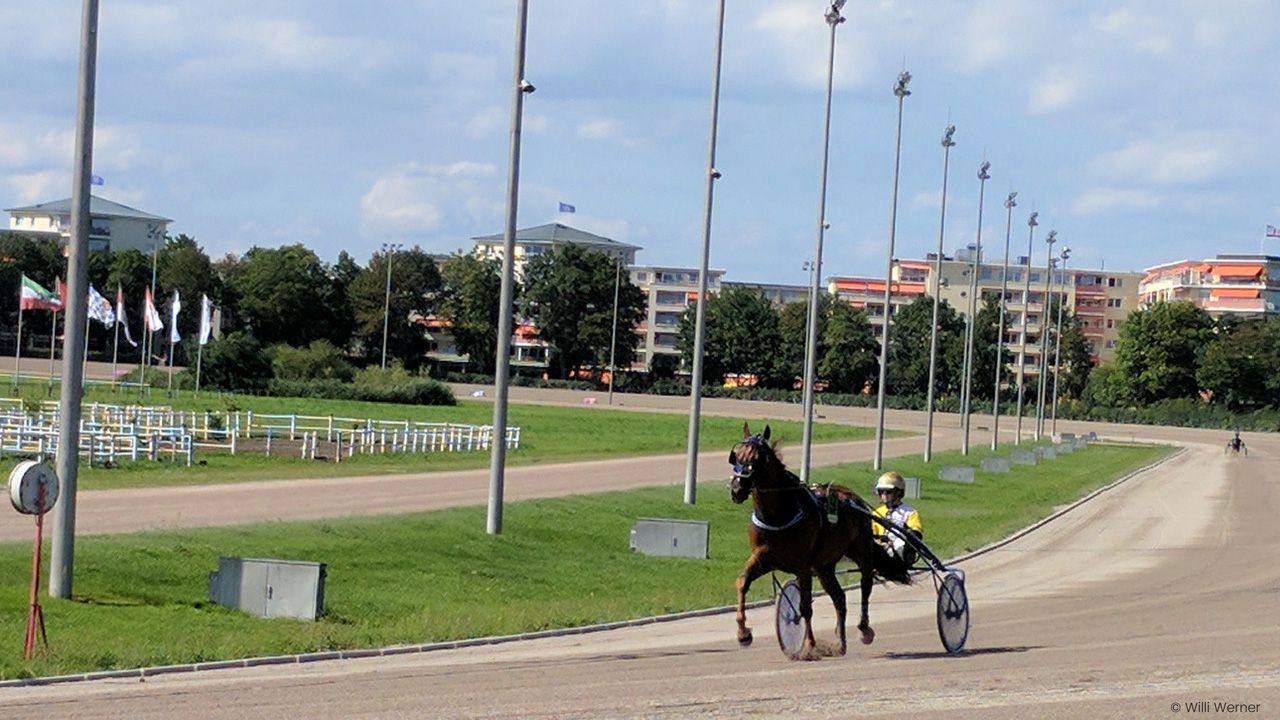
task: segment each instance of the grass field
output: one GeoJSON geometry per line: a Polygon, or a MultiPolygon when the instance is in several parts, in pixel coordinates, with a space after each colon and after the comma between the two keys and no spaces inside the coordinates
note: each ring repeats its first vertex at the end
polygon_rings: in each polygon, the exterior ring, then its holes
{"type": "MultiPolygon", "coordinates": [[[[685,506],[679,486],[507,504],[502,536],[486,535],[483,506],[401,516],[80,538],[76,546],[75,600],[43,600],[52,646],[30,663],[21,660],[31,551],[29,543],[0,544],[0,639],[0,675],[6,678],[462,638],[570,626],[729,604],[734,600],[733,582],[746,557],[745,526],[749,508],[731,505],[720,481],[702,485],[699,505],[685,506]],[[207,603],[207,573],[217,568],[219,554],[327,562],[326,615],[316,623],[257,619],[207,603]],[[711,529],[709,560],[651,558],[628,551],[628,531],[638,516],[707,520],[711,529]]],[[[933,482],[938,464],[961,462],[957,453],[939,453],[929,473],[914,459],[890,459],[886,466],[926,478],[925,497],[915,502],[924,516],[928,543],[945,558],[1005,536],[1073,499],[1169,452],[1168,448],[1096,445],[1069,458],[995,477],[980,472],[974,485],[933,482]]],[[[814,480],[867,488],[875,474],[864,464],[814,469],[814,480]]],[[[725,639],[732,641],[732,620],[725,618],[725,639]]],[[[756,596],[765,597],[770,583],[761,581],[756,596]]]]}
{"type": "MultiPolygon", "coordinates": [[[[197,460],[205,463],[188,468],[182,462],[160,461],[125,462],[112,469],[81,467],[79,488],[88,490],[145,486],[205,484],[274,479],[431,472],[483,468],[491,461],[487,451],[458,453],[359,455],[339,463],[300,460],[295,443],[272,457],[246,452],[233,456],[223,452],[197,451],[197,460]]],[[[509,465],[540,464],[588,459],[682,453],[686,450],[688,418],[681,414],[632,411],[599,406],[565,407],[513,403],[509,407],[507,424],[521,427],[521,447],[506,454],[509,465]]],[[[176,391],[172,398],[159,391],[145,396],[135,392],[112,393],[107,387],[94,386],[85,394],[85,402],[126,404],[136,402],[202,412],[250,410],[257,414],[294,414],[485,425],[492,423],[493,406],[490,402],[461,399],[456,406],[420,406],[353,401],[202,394],[176,391]]],[[[727,449],[741,437],[742,421],[761,424],[758,418],[702,417],[698,444],[702,450],[727,449]]],[[[872,429],[827,423],[815,423],[813,436],[816,443],[873,438],[872,429]]],[[[771,421],[775,435],[797,443],[803,431],[800,421],[771,421]]],[[[20,395],[30,400],[44,398],[47,385],[26,383],[20,395]]],[[[329,443],[320,443],[318,454],[334,451],[329,443]]],[[[886,437],[901,436],[902,431],[887,431],[886,437]]],[[[6,471],[14,462],[0,464],[0,470],[6,471]]]]}

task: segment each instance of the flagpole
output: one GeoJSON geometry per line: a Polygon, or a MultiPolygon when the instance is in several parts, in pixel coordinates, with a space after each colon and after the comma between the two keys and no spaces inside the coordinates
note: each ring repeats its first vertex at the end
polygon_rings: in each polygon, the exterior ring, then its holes
{"type": "Polygon", "coordinates": [[[171,334],[169,345],[168,359],[169,363],[168,374],[167,393],[171,398],[173,389],[173,365],[175,345],[171,334]]]}
{"type": "Polygon", "coordinates": [[[82,361],[81,377],[82,387],[87,386],[87,365],[88,349],[90,321],[92,319],[87,316],[86,318],[84,336],[85,344],[84,342],[85,352],[82,361]]]}
{"type": "Polygon", "coordinates": [[[20,299],[19,307],[17,335],[17,344],[15,354],[15,364],[13,386],[16,392],[20,386],[20,362],[22,345],[23,309],[20,299]]]}
{"type": "Polygon", "coordinates": [[[111,386],[114,394],[117,382],[118,346],[120,320],[118,316],[113,324],[114,331],[112,365],[112,375],[111,386]]]}
{"type": "Polygon", "coordinates": [[[203,344],[198,344],[197,359],[197,368],[195,386],[195,395],[198,396],[200,388],[202,353],[203,344]]]}
{"type": "Polygon", "coordinates": [[[49,359],[50,363],[48,381],[49,387],[52,387],[55,368],[55,357],[56,335],[58,311],[54,309],[52,317],[52,326],[49,359]]]}

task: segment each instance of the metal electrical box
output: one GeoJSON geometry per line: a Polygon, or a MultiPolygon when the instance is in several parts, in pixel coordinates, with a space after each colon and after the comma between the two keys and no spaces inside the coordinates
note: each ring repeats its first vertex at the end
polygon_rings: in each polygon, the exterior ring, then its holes
{"type": "Polygon", "coordinates": [[[326,565],[322,563],[266,559],[225,557],[220,557],[218,570],[210,573],[208,585],[210,601],[262,617],[289,617],[313,621],[323,610],[326,565]]]}
{"type": "Polygon", "coordinates": [[[704,559],[708,557],[709,522],[703,521],[668,519],[643,519],[638,519],[630,534],[630,549],[652,556],[674,556],[704,559]]]}

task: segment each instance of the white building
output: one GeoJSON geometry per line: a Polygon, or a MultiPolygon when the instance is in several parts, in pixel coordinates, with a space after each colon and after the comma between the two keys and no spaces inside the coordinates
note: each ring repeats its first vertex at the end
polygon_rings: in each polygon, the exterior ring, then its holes
{"type": "MultiPolygon", "coordinates": [[[[96,196],[91,196],[89,250],[94,251],[112,251],[134,248],[148,253],[165,238],[170,219],[157,216],[96,196]]],[[[71,214],[71,198],[62,200],[6,209],[10,216],[9,231],[38,238],[57,239],[65,244],[69,239],[73,226],[71,214]]]]}

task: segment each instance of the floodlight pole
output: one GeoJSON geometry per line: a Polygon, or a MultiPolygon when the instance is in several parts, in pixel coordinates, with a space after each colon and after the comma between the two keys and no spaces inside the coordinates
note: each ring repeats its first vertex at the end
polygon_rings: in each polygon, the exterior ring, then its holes
{"type": "Polygon", "coordinates": [[[900,74],[894,88],[894,93],[898,100],[898,107],[895,137],[895,153],[889,234],[887,253],[887,265],[885,285],[877,404],[878,413],[873,467],[876,471],[882,469],[883,444],[889,338],[891,314],[892,289],[896,227],[896,216],[898,193],[902,120],[905,97],[911,94],[907,87],[912,75],[904,69],[900,74]]]}
{"type": "Polygon", "coordinates": [[[981,239],[985,192],[985,182],[990,178],[989,171],[990,163],[984,160],[977,175],[980,182],[980,195],[978,211],[978,222],[976,238],[976,249],[971,266],[970,289],[970,303],[969,321],[967,327],[966,348],[964,364],[964,375],[962,379],[962,454],[969,455],[969,437],[970,439],[972,378],[975,361],[975,349],[976,323],[979,304],[977,300],[978,290],[978,277],[981,261],[981,239]]]}
{"type": "Polygon", "coordinates": [[[828,225],[825,218],[829,151],[836,29],[845,19],[840,13],[845,0],[835,0],[823,16],[830,29],[822,149],[820,167],[820,186],[815,250],[811,272],[809,306],[807,320],[803,398],[802,409],[803,415],[800,477],[802,484],[808,484],[810,472],[812,431],[816,377],[819,307],[818,286],[821,280],[821,273],[824,237],[828,225]]]}
{"type": "Polygon", "coordinates": [[[615,261],[615,284],[613,302],[609,363],[608,404],[612,404],[614,377],[616,373],[615,356],[617,329],[618,303],[619,297],[621,257],[617,257],[615,261]]]}
{"type": "Polygon", "coordinates": [[[81,402],[83,395],[82,364],[85,348],[83,329],[87,319],[88,247],[91,229],[90,210],[90,182],[92,171],[98,20],[98,0],[84,0],[82,18],[72,206],[71,213],[73,225],[68,248],[68,279],[63,359],[63,380],[60,390],[56,471],[60,484],[60,502],[54,508],[49,586],[49,594],[53,597],[67,599],[72,596],[74,556],[76,494],[78,473],[81,402]]]}
{"type": "MultiPolygon", "coordinates": [[[[1056,426],[1058,399],[1058,388],[1060,373],[1061,339],[1063,316],[1063,308],[1066,298],[1066,292],[1064,289],[1063,296],[1059,303],[1055,341],[1054,378],[1053,383],[1051,436],[1057,436],[1056,426]]],[[[1065,289],[1065,281],[1071,277],[1067,271],[1067,264],[1070,254],[1070,248],[1064,247],[1061,253],[1062,268],[1065,289]]]]}
{"type": "Polygon", "coordinates": [[[384,315],[384,322],[381,357],[381,368],[385,369],[387,365],[387,357],[390,292],[393,254],[403,245],[399,243],[382,243],[382,249],[386,258],[387,268],[385,288],[384,315]]]}
{"type": "Polygon", "coordinates": [[[515,51],[506,210],[495,365],[495,394],[491,452],[490,483],[487,514],[487,533],[493,535],[502,533],[502,519],[510,361],[509,357],[513,322],[514,251],[518,202],[521,126],[524,95],[534,91],[535,87],[524,79],[525,52],[528,0],[517,0],[517,19],[515,35],[515,51]]]}
{"type": "Polygon", "coordinates": [[[1046,267],[1047,273],[1042,313],[1040,317],[1041,343],[1041,350],[1039,366],[1040,374],[1038,386],[1036,422],[1034,436],[1035,440],[1039,441],[1043,433],[1044,412],[1045,408],[1044,395],[1047,389],[1048,321],[1048,315],[1050,309],[1053,273],[1055,262],[1053,255],[1053,246],[1057,239],[1057,232],[1051,229],[1045,240],[1048,246],[1046,267]]]}
{"type": "Polygon", "coordinates": [[[941,143],[944,150],[944,169],[941,196],[941,214],[938,245],[935,258],[932,320],[930,336],[930,356],[928,377],[926,439],[923,459],[926,463],[931,461],[932,454],[933,424],[939,314],[940,308],[940,294],[942,286],[942,261],[944,253],[945,220],[947,184],[949,168],[949,151],[955,144],[953,137],[956,127],[950,124],[946,127],[941,143]]]}
{"type": "Polygon", "coordinates": [[[705,315],[707,298],[709,257],[714,191],[715,182],[721,175],[715,166],[716,154],[719,94],[725,7],[725,0],[719,0],[712,84],[703,230],[703,239],[700,258],[697,302],[695,314],[695,333],[692,357],[689,425],[688,429],[684,502],[691,505],[696,503],[697,479],[697,460],[699,445],[701,394],[703,379],[703,359],[705,340],[705,315]]]}
{"type": "Polygon", "coordinates": [[[1002,273],[1001,293],[999,297],[1000,309],[997,334],[995,380],[993,390],[993,416],[991,450],[997,450],[999,441],[1000,399],[1000,390],[1003,368],[1003,352],[1008,283],[1009,258],[1011,237],[1012,210],[1016,205],[1017,192],[1010,191],[1003,206],[1007,209],[1006,239],[1002,273]]]}
{"type": "Polygon", "coordinates": [[[1035,229],[1038,225],[1038,212],[1032,212],[1028,219],[1029,234],[1028,239],[1028,249],[1026,258],[1025,281],[1022,306],[1021,339],[1018,360],[1018,376],[1017,413],[1015,445],[1021,444],[1025,383],[1025,365],[1028,325],[1028,319],[1030,308],[1030,275],[1033,241],[1035,229]]]}

